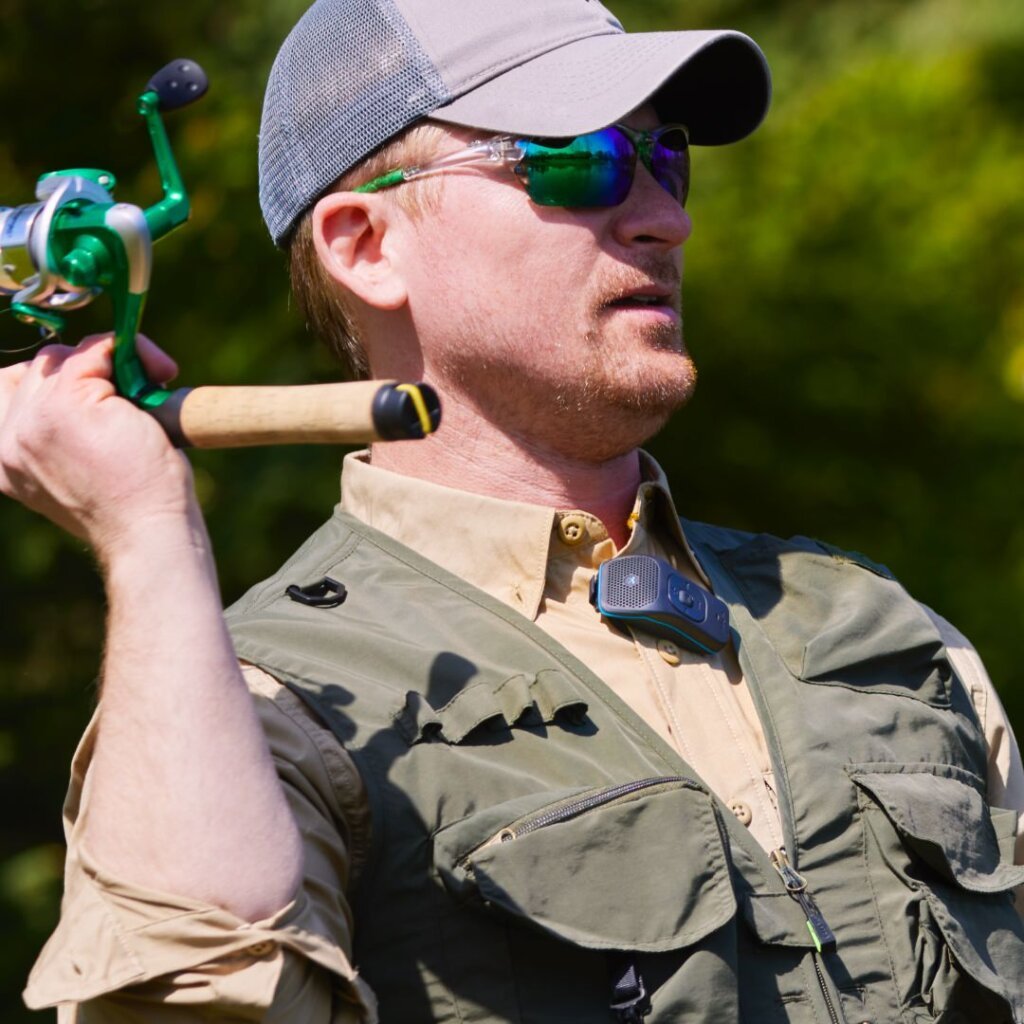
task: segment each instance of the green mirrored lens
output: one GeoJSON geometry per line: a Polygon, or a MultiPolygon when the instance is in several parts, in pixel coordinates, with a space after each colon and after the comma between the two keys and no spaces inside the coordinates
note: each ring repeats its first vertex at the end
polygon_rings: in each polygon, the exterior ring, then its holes
{"type": "Polygon", "coordinates": [[[632,183],[636,159],[636,150],[630,140],[613,126],[602,130],[566,140],[522,140],[517,143],[525,154],[515,170],[523,181],[531,200],[542,205],[572,207],[597,207],[618,205],[624,201],[632,183]]]}

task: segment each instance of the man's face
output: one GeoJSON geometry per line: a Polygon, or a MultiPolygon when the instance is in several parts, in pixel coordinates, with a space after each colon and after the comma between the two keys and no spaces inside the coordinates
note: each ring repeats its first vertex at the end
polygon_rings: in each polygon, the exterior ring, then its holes
{"type": "MultiPolygon", "coordinates": [[[[511,174],[475,168],[445,174],[438,207],[417,222],[409,286],[409,307],[422,347],[425,377],[438,385],[446,402],[464,402],[520,442],[544,447],[575,460],[600,461],[630,450],[656,432],[692,392],[697,375],[683,344],[680,299],[682,245],[692,230],[689,216],[638,162],[633,188],[622,206],[597,209],[567,209],[536,206],[511,174]]],[[[644,107],[626,121],[636,128],[656,127],[654,112],[644,107]]]]}

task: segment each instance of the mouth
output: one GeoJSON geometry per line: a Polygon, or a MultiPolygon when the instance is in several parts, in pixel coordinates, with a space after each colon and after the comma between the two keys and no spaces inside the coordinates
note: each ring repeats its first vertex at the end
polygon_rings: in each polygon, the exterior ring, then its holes
{"type": "Polygon", "coordinates": [[[677,315],[678,303],[678,289],[671,289],[661,286],[650,286],[633,289],[607,301],[603,305],[603,309],[649,311],[677,315]]]}

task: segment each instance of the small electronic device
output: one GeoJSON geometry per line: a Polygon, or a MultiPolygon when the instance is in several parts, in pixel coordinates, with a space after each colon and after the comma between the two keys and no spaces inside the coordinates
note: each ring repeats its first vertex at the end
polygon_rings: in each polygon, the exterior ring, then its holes
{"type": "Polygon", "coordinates": [[[711,592],[687,579],[663,559],[645,555],[616,557],[602,564],[591,582],[590,600],[601,615],[618,623],[632,625],[652,635],[672,640],[695,653],[714,654],[721,650],[730,638],[728,607],[711,592]]]}

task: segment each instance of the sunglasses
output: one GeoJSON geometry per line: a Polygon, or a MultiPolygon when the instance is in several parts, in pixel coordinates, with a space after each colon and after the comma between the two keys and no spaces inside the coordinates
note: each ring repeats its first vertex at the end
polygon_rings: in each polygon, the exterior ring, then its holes
{"type": "Polygon", "coordinates": [[[638,158],[660,186],[682,205],[686,203],[690,179],[688,129],[680,124],[667,124],[650,131],[637,131],[619,123],[568,139],[517,139],[509,135],[476,141],[459,150],[421,166],[393,170],[355,189],[359,193],[377,192],[417,178],[475,164],[489,164],[511,168],[533,202],[544,206],[593,208],[617,206],[625,201],[633,182],[638,158]]]}

